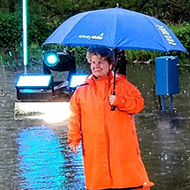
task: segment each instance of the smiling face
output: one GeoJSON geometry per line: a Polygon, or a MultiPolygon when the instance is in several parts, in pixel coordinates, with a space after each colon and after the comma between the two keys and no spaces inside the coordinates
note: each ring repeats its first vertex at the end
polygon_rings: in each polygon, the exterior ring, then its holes
{"type": "Polygon", "coordinates": [[[91,58],[90,62],[91,64],[91,68],[92,74],[96,76],[98,78],[102,78],[108,76],[109,71],[112,69],[112,64],[109,64],[107,60],[102,58],[100,55],[92,55],[91,58]]]}

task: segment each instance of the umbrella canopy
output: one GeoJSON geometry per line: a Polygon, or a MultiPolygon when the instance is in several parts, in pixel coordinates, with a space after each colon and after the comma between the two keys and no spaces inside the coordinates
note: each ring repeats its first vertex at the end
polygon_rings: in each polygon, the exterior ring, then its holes
{"type": "Polygon", "coordinates": [[[153,17],[143,14],[116,7],[117,8],[112,8],[92,11],[84,12],[71,17],[61,24],[49,37],[44,43],[43,45],[48,44],[58,44],[70,46],[93,46],[95,45],[104,46],[115,49],[128,49],[151,50],[163,52],[176,51],[180,51],[187,52],[181,43],[174,34],[164,23],[157,19],[153,17]]]}

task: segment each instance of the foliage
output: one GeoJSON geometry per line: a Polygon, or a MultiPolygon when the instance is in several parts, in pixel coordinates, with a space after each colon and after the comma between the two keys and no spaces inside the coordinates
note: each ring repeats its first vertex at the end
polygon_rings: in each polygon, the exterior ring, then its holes
{"type": "Polygon", "coordinates": [[[13,14],[6,14],[1,16],[0,19],[0,48],[4,48],[6,49],[12,47],[14,47],[19,45],[21,41],[21,18],[20,13],[15,13],[13,14]]]}
{"type": "Polygon", "coordinates": [[[116,0],[118,1],[112,0],[95,0],[97,1],[89,0],[61,0],[63,1],[55,0],[50,0],[46,1],[40,0],[35,0],[30,2],[29,3],[29,11],[34,15],[40,15],[50,24],[59,26],[58,25],[69,17],[81,12],[86,11],[98,9],[115,7],[117,2],[121,7],[128,9],[136,11],[150,15],[158,18],[164,21],[174,23],[181,23],[184,21],[190,21],[190,0],[182,0],[178,1],[174,0],[166,1],[162,0],[158,1],[152,0],[116,0]]]}
{"type": "MultiPolygon", "coordinates": [[[[28,33],[29,55],[29,60],[34,59],[35,56],[41,58],[43,48],[57,48],[61,49],[65,47],[55,45],[47,46],[42,48],[41,46],[47,37],[65,20],[71,16],[81,12],[98,9],[115,7],[117,2],[123,8],[136,11],[156,17],[165,22],[170,24],[169,26],[190,53],[190,25],[189,27],[190,19],[190,0],[184,0],[178,1],[174,0],[166,1],[162,0],[158,1],[150,0],[117,0],[119,1],[111,0],[95,0],[97,1],[89,0],[50,0],[46,1],[40,0],[34,0],[32,1],[28,1],[28,33]]],[[[15,59],[20,60],[19,63],[22,61],[22,24],[21,1],[5,0],[0,0],[0,61],[6,65],[16,64],[15,59]]],[[[154,60],[155,56],[163,55],[155,52],[131,50],[126,50],[126,55],[128,62],[132,63],[134,60],[139,61],[145,61],[154,60]]],[[[88,68],[88,63],[87,65],[85,56],[86,49],[83,47],[73,47],[70,49],[74,49],[78,65],[78,69],[81,70],[88,68]]],[[[189,57],[183,53],[174,53],[179,56],[184,62],[189,64],[189,57]]]]}
{"type": "Polygon", "coordinates": [[[78,73],[90,73],[90,69],[88,61],[87,63],[86,54],[87,48],[85,47],[74,47],[73,49],[75,54],[77,65],[77,69],[78,73]]]}
{"type": "MultiPolygon", "coordinates": [[[[7,14],[1,17],[0,18],[0,48],[13,48],[19,45],[21,45],[22,39],[22,23],[21,14],[19,13],[15,13],[11,14],[7,14]]],[[[28,34],[29,44],[34,43],[42,44],[49,35],[53,30],[53,28],[52,28],[45,23],[42,19],[35,16],[31,16],[28,20],[28,34]]]]}
{"type": "Polygon", "coordinates": [[[184,23],[181,25],[171,25],[169,26],[176,35],[178,38],[182,43],[184,45],[188,52],[190,52],[190,23],[184,23]]]}
{"type": "Polygon", "coordinates": [[[127,7],[126,8],[140,12],[146,14],[153,16],[163,21],[163,22],[172,23],[176,23],[180,24],[185,21],[189,21],[190,19],[190,1],[188,0],[182,0],[178,1],[174,0],[168,0],[166,1],[162,0],[158,1],[152,0],[134,0],[136,1],[131,1],[131,5],[127,7]]]}
{"type": "Polygon", "coordinates": [[[28,26],[28,34],[29,44],[36,43],[41,44],[46,40],[49,35],[49,34],[53,32],[53,27],[50,26],[46,24],[44,20],[40,17],[36,16],[31,16],[29,17],[28,26]]]}
{"type": "MultiPolygon", "coordinates": [[[[175,33],[178,38],[184,46],[186,49],[188,53],[190,53],[190,22],[188,23],[186,22],[181,25],[171,25],[169,26],[171,30],[175,33]]],[[[189,54],[187,54],[181,52],[177,52],[176,55],[179,56],[179,57],[181,61],[181,65],[186,66],[190,66],[190,59],[189,54]]]]}

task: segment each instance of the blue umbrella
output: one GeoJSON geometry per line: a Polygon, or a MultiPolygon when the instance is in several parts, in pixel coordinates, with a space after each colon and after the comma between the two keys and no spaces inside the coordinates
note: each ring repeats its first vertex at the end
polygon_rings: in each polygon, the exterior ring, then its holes
{"type": "Polygon", "coordinates": [[[80,13],[71,17],[61,24],[49,37],[44,43],[43,45],[48,44],[58,44],[70,46],[93,46],[95,45],[104,46],[115,49],[128,49],[151,50],[163,52],[176,51],[180,51],[187,52],[181,43],[175,35],[164,23],[157,19],[153,17],[143,14],[117,7],[113,8],[91,11],[80,13]]]}
{"type": "MultiPolygon", "coordinates": [[[[163,52],[176,51],[180,51],[187,52],[181,43],[175,35],[164,23],[157,19],[153,17],[143,14],[117,7],[107,9],[97,10],[80,13],[71,17],[61,24],[49,37],[44,43],[43,45],[48,44],[58,44],[70,46],[105,46],[111,48],[115,50],[116,61],[115,65],[117,66],[117,53],[119,49],[128,49],[151,50],[163,52]]],[[[114,77],[113,94],[115,94],[115,86],[116,66],[115,66],[114,77]]],[[[112,110],[115,110],[115,107],[112,107],[112,110]]]]}

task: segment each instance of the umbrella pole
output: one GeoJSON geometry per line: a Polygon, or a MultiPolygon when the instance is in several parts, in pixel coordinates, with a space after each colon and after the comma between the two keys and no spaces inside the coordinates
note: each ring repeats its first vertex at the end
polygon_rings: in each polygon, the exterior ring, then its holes
{"type": "MultiPolygon", "coordinates": [[[[116,81],[116,75],[118,60],[118,50],[116,47],[114,50],[115,61],[114,70],[114,76],[113,89],[113,95],[116,95],[115,89],[116,81]]],[[[115,106],[112,105],[111,107],[111,111],[114,111],[115,110],[115,106]]]]}

